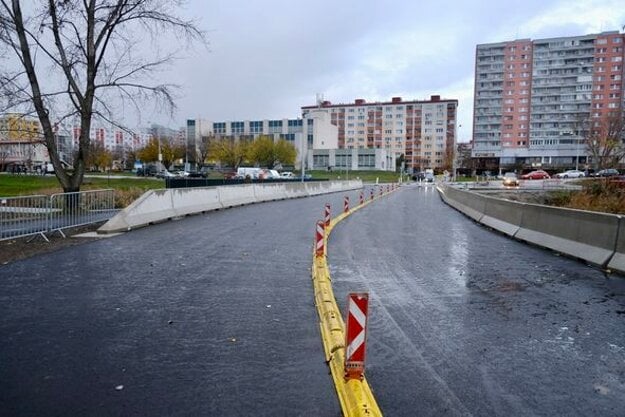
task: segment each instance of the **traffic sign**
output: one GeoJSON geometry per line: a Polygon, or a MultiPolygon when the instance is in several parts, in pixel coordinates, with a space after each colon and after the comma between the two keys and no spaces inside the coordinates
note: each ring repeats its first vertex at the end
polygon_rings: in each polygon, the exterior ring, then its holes
{"type": "Polygon", "coordinates": [[[368,293],[350,293],[348,296],[348,306],[346,334],[345,367],[345,379],[362,379],[364,375],[366,348],[366,334],[368,307],[368,293]]]}
{"type": "Polygon", "coordinates": [[[344,213],[348,213],[349,211],[349,196],[345,196],[344,199],[344,213]]]}
{"type": "Polygon", "coordinates": [[[324,240],[325,236],[325,232],[324,221],[319,220],[316,225],[315,253],[317,257],[324,256],[325,254],[324,240]]]}
{"type": "Polygon", "coordinates": [[[325,208],[325,227],[329,227],[330,226],[331,218],[331,207],[329,203],[326,203],[325,208]]]}

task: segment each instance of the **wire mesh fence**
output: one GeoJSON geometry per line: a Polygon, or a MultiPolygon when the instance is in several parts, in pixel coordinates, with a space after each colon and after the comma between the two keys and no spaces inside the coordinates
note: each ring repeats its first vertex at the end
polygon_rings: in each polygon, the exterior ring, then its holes
{"type": "Polygon", "coordinates": [[[4,240],[14,238],[33,235],[40,235],[47,240],[46,233],[57,231],[63,233],[63,229],[95,223],[109,219],[119,210],[115,209],[114,190],[110,189],[68,193],[54,194],[50,196],[41,195],[17,197],[0,197],[0,240],[4,240]]]}

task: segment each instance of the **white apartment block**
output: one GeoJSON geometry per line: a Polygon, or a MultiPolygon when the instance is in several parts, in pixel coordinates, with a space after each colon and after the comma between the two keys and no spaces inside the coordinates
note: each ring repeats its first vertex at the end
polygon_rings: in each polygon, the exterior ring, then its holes
{"type": "MultiPolygon", "coordinates": [[[[297,151],[296,168],[300,169],[302,161],[302,155],[306,155],[309,148],[322,149],[332,149],[337,148],[338,140],[338,128],[331,123],[330,116],[326,110],[309,112],[304,118],[292,119],[222,121],[217,122],[203,119],[187,119],[187,136],[188,146],[198,148],[201,137],[232,138],[239,140],[253,140],[261,136],[271,136],[276,141],[282,139],[292,143],[297,151]]],[[[193,164],[198,162],[191,159],[188,161],[193,164]]],[[[189,156],[193,159],[194,152],[190,152],[189,156]]]]}
{"type": "Polygon", "coordinates": [[[395,159],[404,154],[407,168],[417,170],[429,168],[451,168],[457,133],[457,111],[458,101],[454,99],[443,99],[434,94],[429,100],[419,101],[415,100],[403,101],[401,97],[395,97],[389,102],[378,102],[368,103],[362,99],[356,99],[352,104],[333,104],[328,101],[321,101],[315,106],[304,106],[301,111],[304,116],[314,111],[327,110],[330,114],[332,124],[338,127],[338,147],[348,149],[383,149],[395,159]]]}

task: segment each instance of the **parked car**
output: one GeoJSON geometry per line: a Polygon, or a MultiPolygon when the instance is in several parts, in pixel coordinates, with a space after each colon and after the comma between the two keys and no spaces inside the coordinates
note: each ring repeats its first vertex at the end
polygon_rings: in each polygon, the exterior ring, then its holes
{"type": "Polygon", "coordinates": [[[267,179],[280,179],[280,175],[277,170],[269,169],[261,169],[261,170],[258,175],[258,179],[266,180],[267,179]]]}
{"type": "Polygon", "coordinates": [[[187,177],[190,178],[206,178],[206,174],[200,171],[195,171],[191,170],[193,171],[189,171],[187,177]]]}
{"type": "Polygon", "coordinates": [[[280,178],[294,178],[294,176],[293,172],[287,171],[283,171],[285,172],[280,173],[280,178]]]}
{"type": "Polygon", "coordinates": [[[425,178],[425,173],[423,172],[417,172],[412,175],[412,180],[415,181],[423,181],[425,178]]]}
{"type": "Polygon", "coordinates": [[[155,175],[156,177],[157,178],[171,178],[176,177],[175,175],[166,170],[164,170],[159,172],[155,175]]]}
{"type": "Polygon", "coordinates": [[[593,176],[598,177],[606,177],[619,176],[620,174],[618,170],[616,169],[603,169],[594,174],[593,176]]]}
{"type": "Polygon", "coordinates": [[[557,178],[583,178],[585,175],[583,171],[575,170],[569,170],[562,172],[555,175],[557,178]]]}
{"type": "Polygon", "coordinates": [[[519,186],[519,181],[517,176],[516,173],[512,172],[508,172],[504,174],[503,179],[503,185],[504,187],[515,186],[519,186]]]}
{"type": "Polygon", "coordinates": [[[545,179],[549,179],[551,178],[549,174],[546,171],[542,170],[535,170],[521,176],[521,179],[530,180],[545,179]]]}
{"type": "Polygon", "coordinates": [[[188,177],[190,173],[182,170],[178,170],[180,171],[174,171],[173,174],[174,176],[179,177],[188,177]]]}
{"type": "Polygon", "coordinates": [[[424,175],[424,181],[429,183],[433,183],[434,181],[434,174],[430,172],[426,172],[424,175]]]}

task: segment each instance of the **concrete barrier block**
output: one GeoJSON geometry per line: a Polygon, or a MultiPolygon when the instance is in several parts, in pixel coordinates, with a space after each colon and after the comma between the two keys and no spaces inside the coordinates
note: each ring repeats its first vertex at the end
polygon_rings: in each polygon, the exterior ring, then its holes
{"type": "Polygon", "coordinates": [[[339,182],[276,183],[235,185],[229,186],[177,189],[150,190],[99,228],[97,233],[112,233],[124,231],[173,218],[201,212],[264,201],[301,197],[345,190],[362,188],[362,181],[339,182]]]}
{"type": "Polygon", "coordinates": [[[220,201],[224,208],[254,203],[256,199],[254,192],[254,184],[243,184],[245,185],[222,186],[218,187],[220,201]]]}
{"type": "Polygon", "coordinates": [[[172,196],[173,209],[177,216],[183,216],[208,211],[220,209],[224,206],[220,203],[218,188],[210,187],[212,188],[197,188],[175,189],[170,189],[172,196]]]}
{"type": "Polygon", "coordinates": [[[98,229],[98,233],[113,233],[127,230],[147,225],[151,223],[159,222],[177,216],[173,207],[172,196],[169,190],[162,189],[158,190],[151,190],[147,192],[134,202],[123,210],[118,213],[105,224],[98,229]]]}
{"type": "Polygon", "coordinates": [[[486,202],[483,196],[467,191],[459,190],[453,187],[445,186],[442,188],[445,195],[453,202],[452,207],[453,207],[475,220],[479,222],[484,215],[486,202]]]}
{"type": "Polygon", "coordinates": [[[331,189],[331,182],[305,182],[306,189],[309,195],[311,196],[323,194],[332,192],[331,189]]]}
{"type": "Polygon", "coordinates": [[[302,182],[289,182],[284,184],[284,191],[287,198],[297,198],[309,196],[308,191],[306,187],[306,183],[302,182]]]}
{"type": "Polygon", "coordinates": [[[254,193],[256,202],[261,202],[268,201],[279,200],[287,198],[285,188],[283,183],[269,183],[265,184],[254,184],[254,193]]]}
{"type": "Polygon", "coordinates": [[[483,224],[510,236],[514,236],[520,228],[522,217],[522,209],[525,204],[485,196],[485,208],[484,215],[480,221],[483,224]]]}
{"type": "Polygon", "coordinates": [[[625,274],[625,216],[619,216],[619,226],[618,237],[614,253],[611,259],[608,264],[608,268],[615,271],[625,274]]]}
{"type": "Polygon", "coordinates": [[[619,225],[619,216],[608,214],[530,204],[524,204],[521,226],[515,237],[565,254],[585,260],[596,265],[605,266],[614,253],[619,225]]]}

